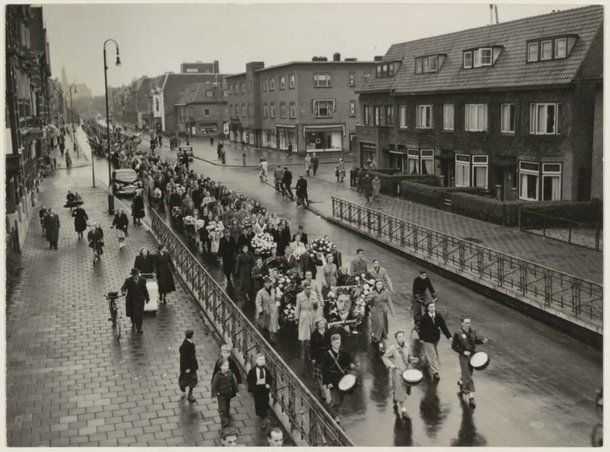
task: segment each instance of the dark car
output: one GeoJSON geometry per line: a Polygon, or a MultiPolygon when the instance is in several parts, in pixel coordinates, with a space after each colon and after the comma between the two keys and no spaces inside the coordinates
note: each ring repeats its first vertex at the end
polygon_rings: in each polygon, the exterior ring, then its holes
{"type": "Polygon", "coordinates": [[[112,190],[114,195],[118,197],[131,197],[135,195],[137,189],[140,189],[142,184],[135,170],[131,169],[119,169],[115,171],[112,190]]]}
{"type": "Polygon", "coordinates": [[[179,156],[186,154],[185,153],[188,155],[188,161],[191,162],[193,161],[193,150],[192,146],[187,146],[183,145],[179,147],[179,152],[178,150],[179,156]]]}

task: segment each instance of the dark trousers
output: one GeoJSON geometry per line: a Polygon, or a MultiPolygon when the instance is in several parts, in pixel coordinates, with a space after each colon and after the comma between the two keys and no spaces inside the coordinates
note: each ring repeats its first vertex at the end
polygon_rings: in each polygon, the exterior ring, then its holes
{"type": "Polygon", "coordinates": [[[135,326],[138,331],[142,330],[143,318],[143,311],[135,310],[132,314],[131,319],[133,322],[135,326]]]}
{"type": "Polygon", "coordinates": [[[294,195],[291,188],[289,184],[282,184],[282,185],[284,188],[284,193],[288,195],[291,199],[294,199],[294,195]]]}
{"type": "Polygon", "coordinates": [[[57,249],[57,245],[58,241],[56,240],[51,240],[50,242],[49,240],[50,248],[53,249],[57,249]]]}
{"type": "Polygon", "coordinates": [[[268,414],[269,404],[269,391],[265,388],[261,389],[256,389],[253,393],[254,400],[255,406],[255,411],[257,416],[262,418],[266,418],[268,414]]]}
{"type": "Polygon", "coordinates": [[[221,426],[224,428],[230,424],[230,403],[231,399],[228,395],[218,394],[217,397],[218,404],[218,408],[221,420],[221,426]]]}
{"type": "Polygon", "coordinates": [[[318,165],[314,164],[313,166],[312,164],[313,171],[313,175],[315,176],[317,172],[318,168],[318,165]]]}

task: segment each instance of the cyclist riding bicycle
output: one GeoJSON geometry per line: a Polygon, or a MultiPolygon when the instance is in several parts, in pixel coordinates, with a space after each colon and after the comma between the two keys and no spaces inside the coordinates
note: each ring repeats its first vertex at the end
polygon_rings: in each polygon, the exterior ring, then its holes
{"type": "Polygon", "coordinates": [[[94,259],[99,259],[103,253],[104,239],[103,241],[104,235],[103,230],[98,222],[95,222],[93,228],[89,231],[87,236],[89,243],[89,247],[93,249],[94,259]]]}
{"type": "Polygon", "coordinates": [[[427,276],[426,271],[421,270],[419,276],[414,279],[413,284],[412,314],[414,322],[417,326],[425,313],[427,305],[432,302],[437,300],[436,294],[430,279],[427,276]],[[430,297],[428,297],[427,292],[429,292],[430,297]]]}

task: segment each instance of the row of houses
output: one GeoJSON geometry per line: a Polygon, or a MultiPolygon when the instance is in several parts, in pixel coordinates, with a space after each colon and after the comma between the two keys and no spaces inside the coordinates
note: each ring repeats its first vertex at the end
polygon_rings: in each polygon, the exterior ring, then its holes
{"type": "Polygon", "coordinates": [[[373,160],[378,168],[388,168],[410,174],[438,175],[446,186],[499,188],[505,200],[515,196],[524,200],[583,200],[602,197],[603,49],[603,6],[588,6],[397,44],[372,61],[360,61],[335,53],[330,61],[325,56],[266,67],[263,62],[247,62],[244,73],[220,74],[218,62],[182,64],[180,72],[140,80],[135,84],[129,109],[137,125],[149,125],[167,133],[186,132],[194,136],[222,134],[232,141],[281,151],[312,152],[351,152],[362,167],[373,160]]]}

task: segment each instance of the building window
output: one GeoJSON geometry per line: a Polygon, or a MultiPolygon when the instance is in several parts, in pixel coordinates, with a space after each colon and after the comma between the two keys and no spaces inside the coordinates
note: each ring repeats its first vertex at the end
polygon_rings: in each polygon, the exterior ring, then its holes
{"type": "Polygon", "coordinates": [[[455,157],[455,187],[470,187],[470,155],[456,154],[455,157]]]}
{"type": "Polygon", "coordinates": [[[237,83],[235,83],[234,88],[235,88],[234,91],[236,95],[239,94],[239,84],[237,83]]]}
{"type": "Polygon", "coordinates": [[[416,113],[416,124],[417,128],[422,129],[428,129],[432,128],[432,105],[418,105],[416,113]]]}
{"type": "Polygon", "coordinates": [[[290,74],[289,77],[289,87],[290,89],[294,89],[295,87],[295,74],[290,74]]]}
{"type": "Polygon", "coordinates": [[[245,82],[242,82],[241,85],[241,93],[244,94],[245,92],[245,82]]]}
{"type": "Polygon", "coordinates": [[[407,152],[407,172],[411,175],[434,175],[434,151],[430,149],[425,149],[417,150],[409,149],[407,152]]]}
{"type": "Polygon", "coordinates": [[[453,104],[443,104],[443,130],[448,131],[454,131],[454,108],[453,104]]]}
{"type": "Polygon", "coordinates": [[[317,87],[331,87],[332,85],[332,77],[330,73],[318,73],[314,74],[314,86],[317,87]]]}
{"type": "Polygon", "coordinates": [[[228,94],[232,94],[232,85],[229,84],[228,87],[228,94]]]}
{"type": "Polygon", "coordinates": [[[290,103],[289,106],[289,114],[291,119],[295,119],[296,117],[296,107],[295,103],[290,103]]]}
{"type": "Polygon", "coordinates": [[[333,114],[335,104],[335,100],[313,100],[313,109],[315,118],[331,118],[333,114]]]}
{"type": "Polygon", "coordinates": [[[382,117],[382,107],[380,106],[374,106],[374,115],[373,122],[374,120],[374,125],[377,126],[381,125],[382,117]]]}
{"type": "Polygon", "coordinates": [[[352,87],[356,86],[356,77],[355,73],[351,72],[353,73],[349,73],[348,80],[348,86],[352,87]]]}
{"type": "Polygon", "coordinates": [[[548,41],[543,41],[541,42],[541,46],[540,57],[541,61],[551,60],[553,55],[552,50],[552,40],[546,40],[548,41]]]}
{"type": "Polygon", "coordinates": [[[270,82],[269,87],[270,92],[275,90],[275,79],[273,78],[271,78],[269,84],[270,82]]]}
{"type": "Polygon", "coordinates": [[[525,161],[519,161],[519,198],[523,200],[534,201],[552,201],[561,200],[562,167],[562,163],[544,163],[525,161]]]}
{"type": "Polygon", "coordinates": [[[537,201],[539,196],[539,182],[540,164],[535,162],[529,162],[521,161],[519,164],[519,181],[520,187],[519,194],[519,198],[524,200],[537,201]]]}
{"type": "Polygon", "coordinates": [[[274,119],[275,117],[275,105],[276,104],[272,103],[270,105],[270,118],[274,119]]]}
{"type": "Polygon", "coordinates": [[[530,62],[534,62],[538,61],[538,42],[528,43],[528,48],[527,61],[530,62]]]}
{"type": "Polygon", "coordinates": [[[242,104],[242,117],[247,117],[247,108],[245,104],[242,104]]]}
{"type": "Polygon", "coordinates": [[[473,51],[473,66],[474,68],[486,66],[492,66],[492,48],[481,48],[473,51]]]}
{"type": "Polygon", "coordinates": [[[552,201],[561,200],[561,187],[562,163],[542,163],[542,201],[552,201]]]}
{"type": "Polygon", "coordinates": [[[263,104],[263,116],[264,118],[268,118],[268,106],[265,102],[265,104],[263,104]]]}
{"type": "Polygon", "coordinates": [[[363,106],[363,119],[364,125],[368,126],[371,125],[371,106],[367,105],[363,106]]]}
{"type": "Polygon", "coordinates": [[[382,78],[393,77],[394,75],[394,69],[395,71],[394,63],[380,63],[376,65],[376,78],[382,78]]]}
{"type": "Polygon", "coordinates": [[[209,89],[211,90],[206,90],[206,97],[210,98],[214,97],[214,90],[209,89]]]}
{"type": "Polygon", "coordinates": [[[465,51],[463,54],[463,67],[466,68],[472,68],[472,51],[465,51]]]}
{"type": "Polygon", "coordinates": [[[487,104],[465,104],[465,131],[479,132],[487,130],[487,104]]]}
{"type": "Polygon", "coordinates": [[[204,108],[204,116],[208,117],[209,115],[210,117],[210,110],[206,108],[205,110],[204,108]]]}
{"type": "Polygon", "coordinates": [[[248,113],[249,117],[254,117],[253,104],[248,104],[248,113]]]}
{"type": "Polygon", "coordinates": [[[554,58],[557,59],[561,59],[566,58],[567,54],[567,39],[565,38],[560,38],[555,40],[555,47],[554,58]]]}
{"type": "Polygon", "coordinates": [[[280,76],[279,81],[279,88],[280,90],[284,90],[286,86],[285,77],[286,76],[280,76]]]}
{"type": "Polygon", "coordinates": [[[423,73],[436,72],[438,69],[438,58],[437,54],[432,56],[420,57],[416,58],[416,73],[423,73]]]}
{"type": "Polygon", "coordinates": [[[349,116],[351,117],[355,117],[356,115],[356,101],[350,101],[349,104],[349,116]]]}
{"type": "Polygon", "coordinates": [[[501,133],[515,134],[515,104],[501,104],[501,133]]]}
{"type": "Polygon", "coordinates": [[[268,86],[268,82],[267,79],[264,79],[262,82],[262,89],[263,91],[267,91],[268,86]]]}
{"type": "Polygon", "coordinates": [[[281,104],[280,102],[280,118],[285,119],[286,117],[286,105],[283,101],[281,104]]]}
{"type": "Polygon", "coordinates": [[[394,106],[392,105],[386,105],[385,108],[385,125],[388,126],[393,126],[394,124],[394,106]]]}
{"type": "Polygon", "coordinates": [[[407,105],[400,105],[399,108],[399,128],[407,128],[407,105]]]}
{"type": "Polygon", "coordinates": [[[472,155],[472,186],[487,189],[488,185],[488,156],[484,155],[472,155]]]}
{"type": "Polygon", "coordinates": [[[552,103],[532,103],[530,106],[530,134],[559,134],[559,129],[558,125],[559,117],[559,108],[560,104],[552,103]]]}

